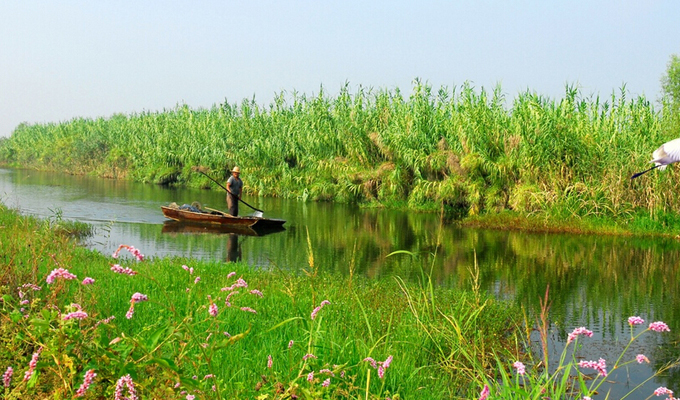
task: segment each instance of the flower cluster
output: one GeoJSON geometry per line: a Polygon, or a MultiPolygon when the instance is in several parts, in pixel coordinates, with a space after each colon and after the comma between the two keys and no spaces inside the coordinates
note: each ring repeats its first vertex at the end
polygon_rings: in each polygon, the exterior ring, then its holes
{"type": "Polygon", "coordinates": [[[137,274],[137,272],[128,267],[124,268],[117,264],[115,264],[110,268],[114,273],[124,274],[128,275],[133,276],[137,274]]]}
{"type": "Polygon", "coordinates": [[[568,344],[575,340],[578,336],[578,335],[582,335],[590,337],[592,337],[593,333],[593,332],[589,330],[584,327],[578,327],[580,328],[576,328],[568,335],[567,344],[568,344]]]}
{"type": "Polygon", "coordinates": [[[319,306],[315,308],[314,309],[311,314],[311,319],[314,320],[319,311],[326,305],[330,304],[331,303],[327,300],[323,300],[319,306]]]}
{"type": "Polygon", "coordinates": [[[89,369],[85,374],[83,383],[81,385],[74,396],[75,397],[80,397],[84,396],[86,391],[87,391],[93,380],[96,376],[97,375],[94,371],[94,369],[89,369]]]}
{"type": "Polygon", "coordinates": [[[599,375],[606,377],[607,375],[606,365],[606,361],[604,359],[600,358],[597,362],[593,361],[588,361],[584,360],[579,362],[578,366],[582,368],[587,368],[597,370],[599,375]]]}
{"type": "Polygon", "coordinates": [[[650,330],[658,332],[663,332],[665,331],[670,332],[670,329],[666,323],[659,321],[655,322],[650,323],[649,328],[650,330]]]}
{"type": "Polygon", "coordinates": [[[139,302],[148,301],[148,297],[145,295],[137,292],[132,295],[130,302],[131,304],[126,316],[127,319],[131,319],[134,313],[134,304],[139,302]]]}
{"type": "Polygon", "coordinates": [[[629,325],[633,326],[634,325],[639,325],[644,323],[644,321],[641,317],[637,316],[632,316],[628,318],[628,321],[629,325]]]}
{"type": "Polygon", "coordinates": [[[513,367],[516,369],[518,374],[521,375],[525,375],[526,371],[525,366],[522,362],[518,361],[517,360],[514,364],[513,362],[513,367]]]}
{"type": "Polygon", "coordinates": [[[132,246],[121,244],[117,249],[112,255],[113,258],[116,259],[119,257],[119,253],[122,249],[126,249],[129,252],[140,261],[143,261],[144,257],[144,256],[139,250],[132,246]]]}
{"type": "Polygon", "coordinates": [[[377,361],[370,357],[365,358],[363,361],[369,362],[373,368],[378,370],[378,375],[380,379],[384,378],[384,375],[387,369],[390,365],[393,359],[393,355],[390,355],[386,360],[381,362],[377,361]]]}
{"type": "Polygon", "coordinates": [[[95,281],[94,279],[90,277],[87,277],[83,279],[82,284],[85,285],[90,285],[95,283],[95,281]]]}
{"type": "Polygon", "coordinates": [[[210,295],[208,295],[208,299],[210,303],[208,310],[209,314],[213,317],[216,317],[218,313],[218,307],[213,301],[210,295]]]}
{"type": "Polygon", "coordinates": [[[11,366],[7,368],[7,369],[3,375],[3,384],[5,388],[9,388],[11,381],[13,373],[13,369],[11,366]]]}
{"type": "Polygon", "coordinates": [[[646,356],[642,354],[638,354],[636,357],[636,361],[640,364],[644,363],[642,362],[650,363],[650,361],[646,356]]]}
{"type": "Polygon", "coordinates": [[[76,279],[76,275],[75,275],[71,273],[66,269],[62,268],[59,268],[52,270],[48,276],[47,275],[46,281],[48,284],[52,284],[55,280],[55,279],[59,278],[63,279],[70,280],[76,279]]]}
{"type": "Polygon", "coordinates": [[[673,391],[664,387],[660,387],[656,389],[653,394],[657,396],[668,395],[669,397],[669,399],[673,399],[672,394],[673,396],[673,391]]]}
{"type": "Polygon", "coordinates": [[[116,400],[125,400],[123,399],[132,400],[138,400],[137,394],[134,385],[133,381],[129,374],[122,377],[117,381],[114,398],[116,400]],[[128,392],[128,397],[123,397],[123,391],[126,387],[128,392]]]}
{"type": "Polygon", "coordinates": [[[235,289],[240,287],[247,288],[248,286],[247,282],[243,279],[242,278],[238,278],[237,282],[236,282],[233,284],[231,286],[222,288],[221,291],[231,291],[235,289]]]}
{"type": "Polygon", "coordinates": [[[88,314],[85,312],[80,310],[78,311],[72,312],[65,315],[61,318],[65,321],[67,321],[71,319],[77,319],[82,320],[88,317],[88,314]]]}
{"type": "Polygon", "coordinates": [[[32,355],[32,359],[29,363],[29,368],[25,373],[24,377],[24,381],[28,381],[33,375],[36,367],[37,365],[37,361],[41,352],[42,352],[42,347],[41,347],[32,355]]]}

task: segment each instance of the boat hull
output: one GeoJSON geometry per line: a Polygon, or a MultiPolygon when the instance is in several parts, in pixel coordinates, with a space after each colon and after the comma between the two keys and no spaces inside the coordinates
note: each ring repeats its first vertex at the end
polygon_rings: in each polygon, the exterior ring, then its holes
{"type": "Polygon", "coordinates": [[[194,224],[204,224],[226,226],[235,226],[255,228],[281,228],[286,221],[281,219],[260,218],[248,216],[240,217],[235,217],[225,213],[211,212],[197,212],[175,208],[160,206],[165,217],[176,221],[187,222],[194,224]]]}

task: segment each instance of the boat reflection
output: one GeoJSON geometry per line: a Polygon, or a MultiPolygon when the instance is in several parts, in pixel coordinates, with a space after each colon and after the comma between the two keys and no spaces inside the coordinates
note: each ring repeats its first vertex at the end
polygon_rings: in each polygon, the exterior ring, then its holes
{"type": "Polygon", "coordinates": [[[239,241],[239,236],[262,236],[287,230],[281,226],[264,228],[254,228],[246,226],[230,225],[231,226],[212,224],[195,224],[177,221],[165,221],[162,228],[162,233],[171,234],[185,234],[189,235],[202,234],[221,234],[228,235],[226,246],[226,262],[237,262],[242,260],[242,247],[239,241]]]}
{"type": "Polygon", "coordinates": [[[283,226],[263,228],[233,225],[203,224],[194,224],[171,220],[173,221],[165,221],[162,228],[163,233],[199,234],[203,233],[212,234],[232,234],[246,236],[263,236],[274,233],[285,231],[286,230],[283,226]]]}

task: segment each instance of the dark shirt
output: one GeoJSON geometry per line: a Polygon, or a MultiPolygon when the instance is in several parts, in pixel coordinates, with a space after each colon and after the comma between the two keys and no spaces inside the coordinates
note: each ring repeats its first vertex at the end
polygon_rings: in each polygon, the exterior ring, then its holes
{"type": "Polygon", "coordinates": [[[243,183],[241,179],[237,178],[232,175],[228,180],[227,183],[227,188],[229,188],[231,192],[232,193],[236,196],[240,196],[242,191],[243,183]]]}

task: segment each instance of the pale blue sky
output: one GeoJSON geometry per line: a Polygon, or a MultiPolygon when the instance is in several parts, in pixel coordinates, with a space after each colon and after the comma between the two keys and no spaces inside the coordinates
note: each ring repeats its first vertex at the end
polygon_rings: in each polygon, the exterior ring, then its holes
{"type": "Polygon", "coordinates": [[[353,92],[359,86],[402,90],[407,95],[416,76],[436,87],[456,87],[467,81],[490,90],[499,82],[509,101],[527,89],[552,98],[562,97],[566,83],[579,85],[584,95],[599,94],[606,97],[626,83],[630,95],[644,94],[650,101],[659,98],[661,77],[672,54],[680,54],[680,1],[607,1],[585,0],[555,1],[354,1],[142,1],[112,0],[62,1],[7,0],[0,3],[0,136],[8,136],[19,123],[57,122],[79,117],[109,117],[113,114],[160,110],[184,103],[193,108],[208,107],[228,100],[232,103],[254,96],[260,104],[268,104],[280,91],[316,94],[321,84],[332,97],[347,80],[353,92]]]}

